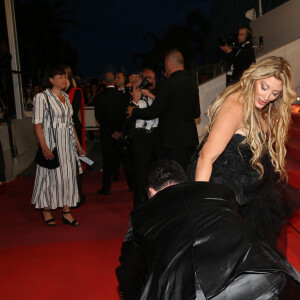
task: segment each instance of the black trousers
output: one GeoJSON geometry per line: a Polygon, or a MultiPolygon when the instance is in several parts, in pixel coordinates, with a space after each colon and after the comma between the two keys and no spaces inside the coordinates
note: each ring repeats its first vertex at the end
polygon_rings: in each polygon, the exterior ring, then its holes
{"type": "Polygon", "coordinates": [[[119,177],[119,171],[121,164],[122,163],[128,187],[131,189],[133,185],[133,180],[132,161],[132,153],[131,149],[126,153],[122,153],[121,149],[121,145],[118,143],[119,150],[118,148],[119,155],[114,162],[113,167],[113,179],[114,177],[117,181],[119,177]]]}
{"type": "Polygon", "coordinates": [[[147,175],[151,164],[157,157],[157,136],[156,129],[150,133],[148,133],[141,131],[135,131],[133,135],[132,151],[133,155],[133,171],[134,185],[133,191],[134,207],[138,206],[147,200],[148,198],[145,187],[146,183],[147,175]]]}
{"type": "Polygon", "coordinates": [[[110,190],[111,186],[111,180],[115,163],[119,158],[119,150],[118,141],[117,141],[111,137],[101,137],[103,164],[102,190],[110,190]]]}

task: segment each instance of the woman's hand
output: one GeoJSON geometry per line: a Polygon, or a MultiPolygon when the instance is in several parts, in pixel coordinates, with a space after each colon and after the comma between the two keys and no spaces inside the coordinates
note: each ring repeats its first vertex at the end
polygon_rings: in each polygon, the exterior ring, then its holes
{"type": "Polygon", "coordinates": [[[44,157],[48,160],[52,160],[54,157],[53,153],[51,151],[47,145],[43,146],[41,146],[44,157]]]}
{"type": "Polygon", "coordinates": [[[77,149],[80,156],[86,156],[86,151],[80,146],[82,145],[77,145],[77,149]]]}
{"type": "Polygon", "coordinates": [[[52,160],[54,157],[53,153],[51,151],[47,145],[44,136],[42,126],[39,122],[38,124],[34,124],[34,128],[38,139],[39,144],[41,145],[42,151],[42,152],[44,156],[47,160],[52,160]]]}

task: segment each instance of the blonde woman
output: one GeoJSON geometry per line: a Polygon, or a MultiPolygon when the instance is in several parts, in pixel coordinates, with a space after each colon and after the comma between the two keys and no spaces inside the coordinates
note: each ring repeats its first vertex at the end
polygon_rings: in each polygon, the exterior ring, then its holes
{"type": "Polygon", "coordinates": [[[224,90],[209,109],[208,113],[209,123],[205,130],[206,138],[200,151],[195,174],[195,181],[209,181],[230,186],[235,192],[243,214],[248,223],[267,241],[274,245],[276,241],[276,235],[280,229],[283,219],[282,204],[271,183],[287,178],[284,162],[286,153],[285,143],[291,118],[291,104],[297,95],[293,89],[290,66],[284,58],[274,56],[265,59],[245,71],[240,81],[224,90]]]}

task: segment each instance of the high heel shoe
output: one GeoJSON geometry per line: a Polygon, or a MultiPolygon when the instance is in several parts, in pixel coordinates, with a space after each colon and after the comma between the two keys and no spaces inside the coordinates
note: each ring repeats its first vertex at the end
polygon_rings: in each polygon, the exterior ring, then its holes
{"type": "Polygon", "coordinates": [[[62,215],[62,220],[64,224],[67,224],[73,226],[78,226],[81,224],[76,220],[74,218],[73,222],[71,222],[65,218],[64,217],[63,215],[66,214],[70,214],[71,212],[72,211],[64,212],[63,210],[62,215]]]}
{"type": "Polygon", "coordinates": [[[55,222],[55,219],[53,218],[46,220],[44,215],[43,213],[44,211],[49,212],[51,211],[43,208],[40,210],[41,214],[41,215],[43,219],[46,224],[46,225],[51,226],[55,226],[56,224],[57,223],[51,224],[49,223],[54,222],[55,222]]]}

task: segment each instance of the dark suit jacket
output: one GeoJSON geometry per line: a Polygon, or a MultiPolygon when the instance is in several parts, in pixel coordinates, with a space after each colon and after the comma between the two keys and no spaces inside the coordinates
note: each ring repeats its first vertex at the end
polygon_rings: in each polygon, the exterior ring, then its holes
{"type": "Polygon", "coordinates": [[[147,120],[159,117],[159,123],[158,127],[160,142],[160,146],[164,148],[186,148],[198,145],[198,135],[194,119],[200,116],[199,94],[197,85],[192,80],[184,71],[178,71],[171,74],[170,79],[166,80],[162,82],[157,92],[155,99],[150,107],[143,109],[134,109],[132,113],[134,118],[147,120]]]}
{"type": "MultiPolygon", "coordinates": [[[[299,276],[289,264],[275,251],[259,240],[257,236],[242,219],[238,212],[235,196],[231,189],[225,186],[203,182],[189,182],[168,187],[158,193],[151,199],[132,211],[130,227],[122,247],[120,260],[121,264],[116,271],[123,299],[145,299],[150,300],[164,299],[181,300],[195,299],[195,273],[207,300],[219,293],[236,278],[243,273],[278,272],[283,276],[287,273],[299,281],[299,276]]],[[[243,300],[254,300],[250,282],[246,287],[242,286],[240,291],[243,295],[243,300]],[[249,291],[245,292],[249,286],[249,291]]]]}
{"type": "Polygon", "coordinates": [[[248,69],[252,63],[255,63],[255,55],[254,50],[251,44],[252,43],[248,43],[238,50],[238,52],[233,61],[233,67],[234,67],[232,76],[232,80],[233,82],[237,82],[241,77],[244,71],[248,69]]]}
{"type": "Polygon", "coordinates": [[[99,122],[100,126],[100,133],[103,138],[110,137],[116,131],[122,132],[122,128],[125,117],[125,113],[127,104],[127,100],[125,96],[116,89],[111,87],[104,89],[104,92],[97,95],[94,100],[95,102],[95,119],[99,122]]]}

